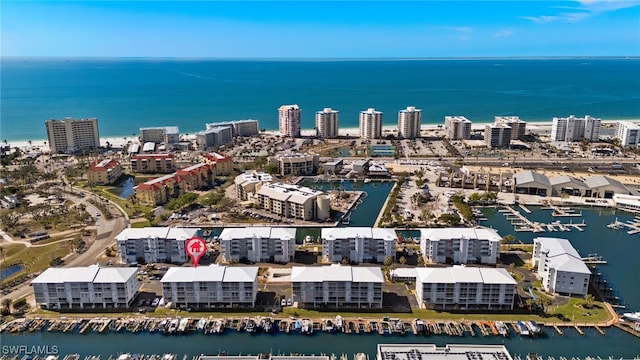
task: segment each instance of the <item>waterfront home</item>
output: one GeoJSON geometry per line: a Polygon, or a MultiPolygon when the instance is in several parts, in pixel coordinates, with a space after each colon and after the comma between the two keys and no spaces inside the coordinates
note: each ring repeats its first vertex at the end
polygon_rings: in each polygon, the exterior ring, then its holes
{"type": "Polygon", "coordinates": [[[318,220],[323,221],[330,217],[330,201],[323,191],[321,191],[298,185],[294,185],[281,183],[271,183],[262,186],[257,192],[258,201],[261,208],[271,213],[282,217],[310,221],[318,220]]]}
{"type": "Polygon", "coordinates": [[[252,262],[265,262],[269,261],[274,262],[286,263],[294,259],[295,251],[295,244],[296,228],[248,227],[244,228],[225,228],[219,236],[221,255],[226,262],[245,260],[252,262]]]}
{"type": "Polygon", "coordinates": [[[246,201],[256,196],[257,191],[264,185],[274,182],[274,178],[270,174],[261,172],[246,172],[235,177],[234,181],[236,194],[239,199],[243,201],[246,201]]]}
{"type": "Polygon", "coordinates": [[[185,251],[185,242],[190,238],[196,236],[199,228],[180,228],[158,227],[147,227],[143,228],[126,228],[115,237],[121,263],[126,264],[136,264],[140,262],[168,262],[181,264],[187,262],[188,258],[185,251]]]}
{"type": "Polygon", "coordinates": [[[470,263],[495,264],[500,255],[499,247],[501,238],[495,230],[488,228],[479,227],[475,228],[429,228],[421,229],[421,235],[420,246],[425,262],[438,263],[448,263],[465,264],[470,263]]]}
{"type": "Polygon", "coordinates": [[[354,263],[371,262],[382,263],[387,257],[391,257],[395,259],[397,235],[393,229],[362,227],[348,227],[346,228],[322,228],[321,233],[323,258],[327,261],[332,262],[340,262],[346,259],[354,263]]]}
{"type": "Polygon", "coordinates": [[[215,172],[216,176],[225,176],[230,174],[233,170],[233,160],[230,156],[226,156],[215,152],[208,153],[202,153],[202,162],[215,165],[215,172]]]}
{"type": "Polygon", "coordinates": [[[382,308],[382,286],[384,279],[381,269],[377,267],[360,266],[356,267],[334,264],[327,266],[296,266],[292,267],[291,279],[293,299],[297,306],[315,308],[321,307],[342,308],[352,307],[359,308],[382,308]]]}
{"type": "Polygon", "coordinates": [[[37,307],[60,310],[65,309],[84,309],[91,308],[114,309],[118,308],[125,309],[130,307],[137,293],[140,286],[136,275],[137,269],[117,267],[102,268],[94,265],[87,267],[57,268],[49,268],[31,281],[37,307]]]}
{"type": "Polygon", "coordinates": [[[164,299],[166,303],[172,303],[178,307],[198,309],[228,307],[254,307],[258,290],[257,285],[258,266],[244,266],[232,267],[213,264],[208,266],[190,267],[171,267],[161,280],[164,299]]]}
{"type": "Polygon", "coordinates": [[[538,268],[537,274],[540,279],[545,290],[550,293],[554,293],[583,296],[587,293],[591,272],[578,253],[567,239],[540,237],[534,238],[534,246],[532,258],[532,264],[538,268]]]}
{"type": "Polygon", "coordinates": [[[487,268],[467,267],[463,265],[457,265],[447,268],[416,268],[416,299],[423,309],[428,304],[436,309],[449,310],[488,309],[513,309],[515,294],[515,288],[517,283],[509,273],[504,268],[487,268]]]}

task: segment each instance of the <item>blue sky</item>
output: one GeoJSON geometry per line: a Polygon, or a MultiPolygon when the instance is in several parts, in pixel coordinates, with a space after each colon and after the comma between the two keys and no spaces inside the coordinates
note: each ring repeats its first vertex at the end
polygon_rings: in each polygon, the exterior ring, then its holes
{"type": "Polygon", "coordinates": [[[288,58],[357,57],[549,56],[640,56],[640,1],[455,1],[415,1],[405,2],[359,1],[228,2],[212,1],[181,2],[73,1],[2,1],[1,6],[1,56],[174,57],[288,58]]]}

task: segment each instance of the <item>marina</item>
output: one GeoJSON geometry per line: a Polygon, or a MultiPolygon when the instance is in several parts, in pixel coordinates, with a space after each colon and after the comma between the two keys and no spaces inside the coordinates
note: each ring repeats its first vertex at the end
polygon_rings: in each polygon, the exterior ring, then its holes
{"type": "Polygon", "coordinates": [[[581,332],[580,328],[587,327],[600,329],[612,326],[615,322],[584,324],[551,322],[539,324],[532,320],[511,322],[499,321],[464,321],[415,319],[411,321],[405,319],[384,317],[380,320],[359,318],[345,319],[339,315],[333,318],[314,319],[310,318],[275,318],[262,316],[237,318],[201,317],[172,317],[166,318],[142,317],[109,318],[105,317],[60,319],[34,318],[22,318],[0,325],[0,333],[14,334],[40,332],[47,333],[75,333],[79,334],[94,333],[104,334],[109,333],[159,333],[165,335],[181,335],[193,333],[199,333],[207,335],[221,335],[228,332],[245,332],[251,334],[261,333],[272,334],[278,333],[311,335],[317,332],[329,333],[395,335],[405,336],[409,334],[418,335],[445,334],[451,336],[509,337],[513,333],[523,336],[538,336],[544,334],[543,326],[560,332],[557,328],[571,326],[581,332]]]}
{"type": "MultiPolygon", "coordinates": [[[[584,219],[580,222],[574,222],[571,220],[567,223],[563,223],[559,220],[546,223],[539,222],[530,220],[527,216],[510,206],[506,205],[497,210],[500,214],[501,212],[511,224],[516,232],[531,232],[535,233],[550,232],[568,232],[574,229],[582,233],[587,225],[584,219]]],[[[553,209],[551,216],[555,217],[564,216],[582,216],[582,211],[579,213],[575,213],[571,208],[548,207],[540,209],[553,209]]],[[[519,207],[528,214],[531,214],[531,210],[523,205],[519,207]]]]}

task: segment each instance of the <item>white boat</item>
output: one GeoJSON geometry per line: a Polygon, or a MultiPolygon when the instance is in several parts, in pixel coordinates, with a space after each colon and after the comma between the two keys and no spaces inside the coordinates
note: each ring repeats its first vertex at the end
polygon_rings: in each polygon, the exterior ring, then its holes
{"type": "Polygon", "coordinates": [[[526,324],[532,335],[536,335],[540,333],[541,332],[541,328],[540,327],[535,321],[531,320],[526,323],[526,324]]]}
{"type": "Polygon", "coordinates": [[[198,322],[196,328],[198,331],[202,331],[204,328],[206,324],[206,320],[205,318],[201,318],[198,322]]]}
{"type": "Polygon", "coordinates": [[[624,319],[634,321],[640,321],[640,312],[635,312],[631,313],[623,313],[623,315],[622,315],[624,319]]]}
{"type": "Polygon", "coordinates": [[[185,332],[189,323],[190,319],[188,318],[185,318],[181,319],[177,329],[177,332],[185,332]]]}
{"type": "Polygon", "coordinates": [[[505,337],[509,337],[509,331],[507,326],[504,322],[500,321],[496,321],[495,324],[496,328],[501,336],[505,337]]]}
{"type": "Polygon", "coordinates": [[[367,178],[364,180],[365,185],[366,183],[370,183],[371,181],[371,179],[367,178]]]}
{"type": "Polygon", "coordinates": [[[335,318],[335,327],[336,331],[342,331],[344,326],[343,319],[340,315],[337,315],[335,318]]]}

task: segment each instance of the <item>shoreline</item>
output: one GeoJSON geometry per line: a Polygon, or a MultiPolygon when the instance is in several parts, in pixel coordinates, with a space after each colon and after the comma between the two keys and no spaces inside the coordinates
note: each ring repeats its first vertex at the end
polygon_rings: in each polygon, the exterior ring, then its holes
{"type": "MultiPolygon", "coordinates": [[[[49,151],[47,139],[7,140],[7,144],[12,148],[18,147],[23,150],[30,149],[30,150],[49,151]]],[[[137,138],[133,138],[129,135],[117,136],[119,135],[100,136],[100,142],[101,146],[105,146],[107,141],[114,147],[120,147],[137,138]]],[[[552,125],[552,121],[528,121],[524,120],[527,124],[527,129],[539,129],[541,127],[550,129],[552,125]]],[[[339,129],[339,136],[344,136],[359,137],[359,127],[346,127],[339,129]]],[[[421,132],[444,130],[442,122],[437,124],[421,124],[421,132]]],[[[602,125],[611,125],[621,121],[636,122],[640,122],[640,118],[626,119],[602,120],[602,125]]],[[[387,124],[382,126],[382,130],[383,134],[397,132],[397,124],[387,124]]],[[[477,122],[472,122],[472,131],[482,130],[484,126],[493,122],[485,122],[479,121],[477,122]]],[[[315,129],[301,129],[301,136],[315,136],[315,129]]],[[[267,129],[259,134],[280,135],[278,129],[267,129]]],[[[185,134],[189,134],[189,140],[195,140],[195,134],[186,131],[185,134]]]]}

